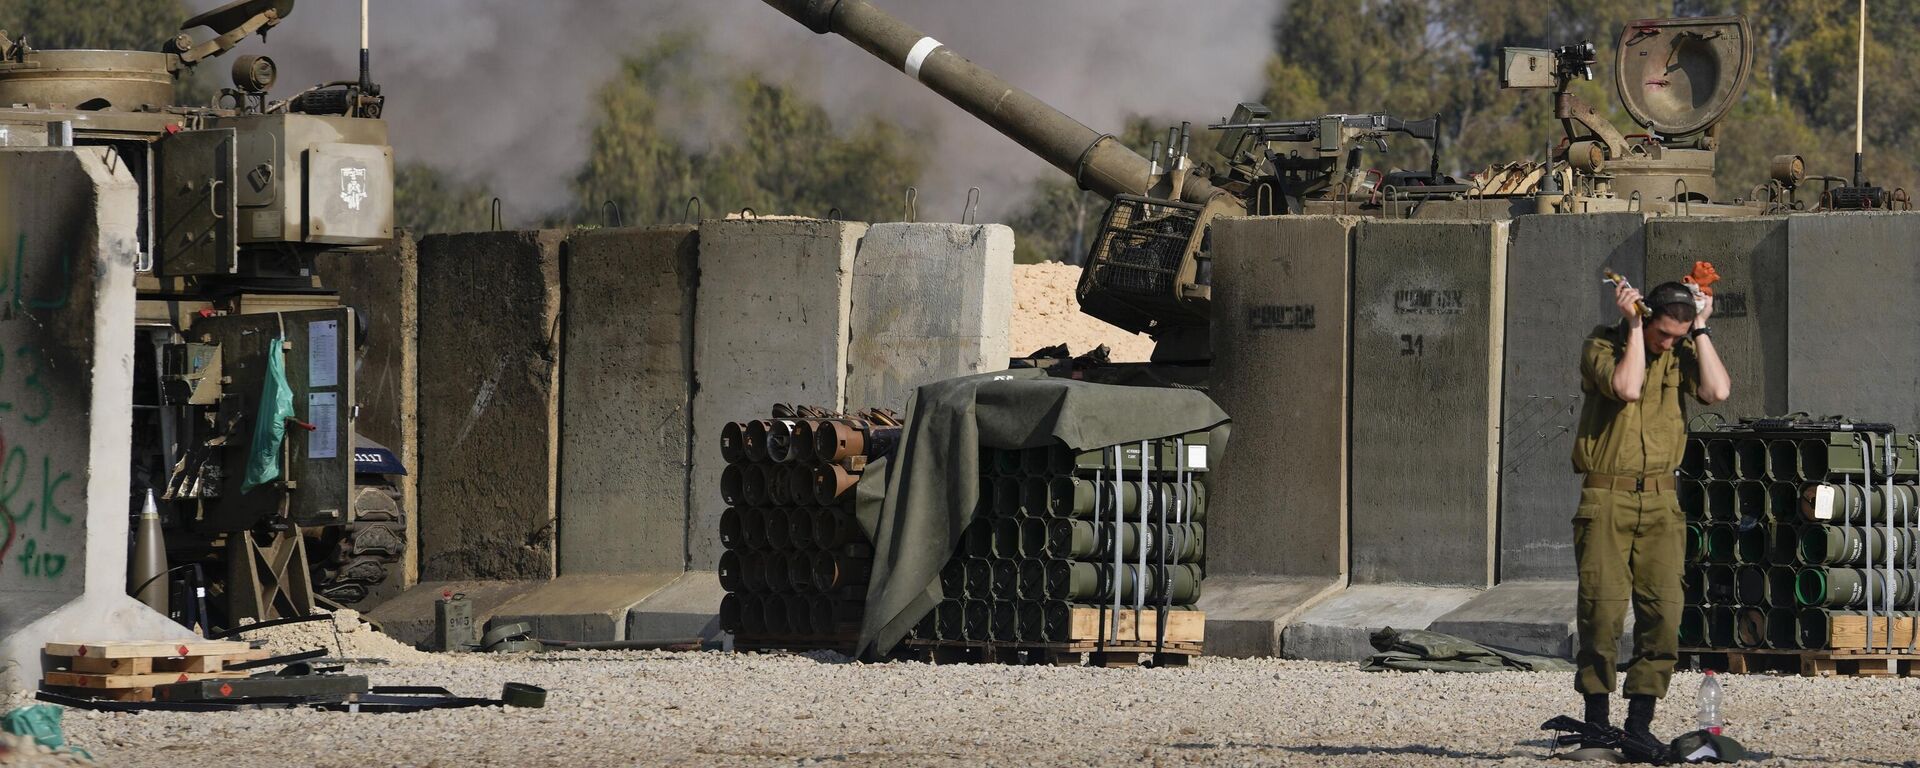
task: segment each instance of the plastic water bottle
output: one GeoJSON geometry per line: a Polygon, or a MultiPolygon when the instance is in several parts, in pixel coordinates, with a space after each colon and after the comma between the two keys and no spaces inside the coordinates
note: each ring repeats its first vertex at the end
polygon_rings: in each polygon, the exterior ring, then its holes
{"type": "Polygon", "coordinates": [[[1706,670],[1698,694],[1698,712],[1697,719],[1700,729],[1712,734],[1720,734],[1722,730],[1721,702],[1722,690],[1720,682],[1712,670],[1706,670]]]}

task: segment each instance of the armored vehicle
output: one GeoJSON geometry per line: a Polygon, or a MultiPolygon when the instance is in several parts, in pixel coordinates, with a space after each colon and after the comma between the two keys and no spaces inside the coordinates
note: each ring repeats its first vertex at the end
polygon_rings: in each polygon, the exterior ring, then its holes
{"type": "Polygon", "coordinates": [[[1440,173],[1441,140],[1435,119],[1407,119],[1387,114],[1341,114],[1277,121],[1262,104],[1241,104],[1214,126],[1224,167],[1197,165],[1190,159],[1191,127],[1182,124],[1143,158],[1109,135],[1083,125],[864,0],[765,0],[769,4],[819,34],[838,33],[943,96],[1111,201],[1077,290],[1083,312],[1156,340],[1155,362],[1204,362],[1211,357],[1206,337],[1211,286],[1207,225],[1217,215],[1327,213],[1400,218],[1508,218],[1519,214],[1638,211],[1659,215],[1746,216],[1777,212],[1897,206],[1905,202],[1859,180],[1836,187],[1832,176],[1819,196],[1804,200],[1798,188],[1808,177],[1797,155],[1776,156],[1770,179],[1748,199],[1725,199],[1713,179],[1718,123],[1734,105],[1747,78],[1754,41],[1744,17],[1638,20],[1624,26],[1616,51],[1616,86],[1640,133],[1624,134],[1570,89],[1572,81],[1592,78],[1596,54],[1592,44],[1503,51],[1503,87],[1550,89],[1564,134],[1543,159],[1496,166],[1474,179],[1458,180],[1440,173]],[[1380,170],[1369,164],[1395,138],[1432,142],[1434,160],[1426,170],[1380,170]]]}
{"type": "MultiPolygon", "coordinates": [[[[397,588],[405,527],[393,481],[403,470],[391,451],[356,435],[356,373],[367,322],[316,277],[316,261],[381,249],[393,240],[393,163],[379,90],[366,73],[363,21],[361,77],[307,88],[281,100],[269,95],[277,70],[268,56],[235,56],[231,84],[206,106],[176,103],[176,83],[194,68],[287,21],[295,0],[238,0],[185,21],[182,33],[158,51],[34,49],[29,35],[0,41],[0,144],[15,147],[103,147],[135,174],[140,186],[138,296],[134,392],[133,509],[152,493],[163,525],[167,570],[135,575],[138,588],[162,579],[164,610],[188,626],[231,627],[239,620],[306,614],[318,602],[352,605],[397,588]]],[[[154,558],[136,558],[136,567],[154,567],[154,558]]]]}

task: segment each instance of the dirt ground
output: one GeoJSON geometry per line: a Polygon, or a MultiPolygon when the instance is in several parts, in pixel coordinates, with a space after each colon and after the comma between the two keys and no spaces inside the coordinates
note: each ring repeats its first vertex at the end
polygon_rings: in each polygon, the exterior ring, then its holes
{"type": "MultiPolygon", "coordinates": [[[[534,655],[435,655],[424,661],[363,667],[376,684],[442,685],[461,695],[497,696],[504,681],[532,682],[551,691],[545,709],[483,708],[401,715],[282,710],[229,713],[66,714],[67,735],[109,766],[366,766],[853,765],[1301,765],[1388,766],[1543,765],[1552,748],[1539,724],[1556,713],[1578,713],[1579,701],[1565,675],[1528,673],[1452,674],[1363,673],[1356,665],[1297,661],[1201,659],[1187,668],[1131,669],[850,663],[834,654],[791,655],[637,652],[570,652],[534,655]]],[[[1920,680],[1725,676],[1727,732],[1766,757],[1764,765],[1920,766],[1920,680]]],[[[1655,728],[1667,738],[1689,729],[1699,674],[1681,673],[1655,728]]]]}
{"type": "Polygon", "coordinates": [[[1112,348],[1111,359],[1116,362],[1143,362],[1149,359],[1154,344],[1148,336],[1129,333],[1079,312],[1075,291],[1082,272],[1080,267],[1058,263],[1015,265],[1013,273],[1014,303],[1010,326],[1010,353],[1021,357],[1043,347],[1065,343],[1076,356],[1103,344],[1112,348]]]}

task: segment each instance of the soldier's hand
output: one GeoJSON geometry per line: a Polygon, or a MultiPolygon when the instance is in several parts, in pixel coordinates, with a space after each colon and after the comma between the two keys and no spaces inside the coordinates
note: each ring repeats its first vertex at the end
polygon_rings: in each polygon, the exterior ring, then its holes
{"type": "Polygon", "coordinates": [[[1700,304],[1695,320],[1691,326],[1696,329],[1706,327],[1714,309],[1714,297],[1710,294],[1701,293],[1698,297],[1700,304]]]}
{"type": "Polygon", "coordinates": [[[1638,303],[1641,299],[1641,292],[1629,285],[1616,285],[1616,304],[1622,315],[1631,322],[1639,322],[1642,318],[1638,308],[1638,303]]]}

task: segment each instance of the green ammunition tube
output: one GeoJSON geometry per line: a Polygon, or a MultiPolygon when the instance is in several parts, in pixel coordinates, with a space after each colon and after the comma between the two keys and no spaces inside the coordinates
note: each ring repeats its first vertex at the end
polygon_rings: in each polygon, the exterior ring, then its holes
{"type": "Polygon", "coordinates": [[[1046,642],[1045,632],[1046,627],[1043,603],[1035,600],[1025,600],[1017,603],[1018,640],[1025,642],[1046,642]]]}
{"type": "MultiPolygon", "coordinates": [[[[1851,609],[1866,607],[1870,596],[1877,606],[1887,605],[1880,571],[1870,575],[1866,569],[1814,567],[1800,571],[1796,579],[1796,594],[1800,605],[1808,607],[1851,609]]],[[[1894,575],[1893,604],[1906,605],[1912,600],[1914,584],[1913,572],[1895,570],[1894,575]]]]}
{"type": "Polygon", "coordinates": [[[1004,599],[992,603],[993,613],[991,632],[994,640],[1000,642],[1012,642],[1019,639],[1018,615],[1018,602],[1004,599]]]}
{"type": "Polygon", "coordinates": [[[1736,609],[1736,643],[1740,648],[1753,649],[1765,648],[1768,644],[1768,629],[1766,609],[1755,606],[1742,606],[1736,609]]]}
{"type": "Polygon", "coordinates": [[[1679,506],[1688,522],[1699,522],[1707,519],[1707,480],[1680,480],[1676,486],[1676,494],[1679,506]]]}
{"type": "Polygon", "coordinates": [[[1019,561],[1012,559],[995,559],[991,566],[993,595],[996,600],[1004,602],[1020,598],[1020,574],[1019,561]]]}
{"type": "Polygon", "coordinates": [[[1762,480],[1767,476],[1768,464],[1768,450],[1764,440],[1756,438],[1744,438],[1734,442],[1736,473],[1741,480],[1752,481],[1762,480]]]}
{"type": "Polygon", "coordinates": [[[967,558],[965,564],[969,589],[968,598],[979,599],[989,599],[994,596],[993,585],[992,560],[984,558],[967,558]]]}
{"type": "Polygon", "coordinates": [[[1800,526],[1796,523],[1780,523],[1770,527],[1769,563],[1781,565],[1791,565],[1800,562],[1800,526]]]}
{"type": "Polygon", "coordinates": [[[965,617],[964,604],[962,600],[950,598],[941,602],[936,609],[936,629],[938,640],[965,640],[965,617]]]}
{"type": "Polygon", "coordinates": [[[964,560],[955,558],[948,561],[942,569],[940,577],[940,582],[943,595],[948,598],[958,598],[966,596],[969,592],[969,588],[964,560]]]}
{"type": "Polygon", "coordinates": [[[1710,563],[1723,564],[1735,562],[1738,539],[1738,532],[1734,524],[1717,522],[1706,525],[1706,551],[1707,559],[1710,563]]]}
{"type": "Polygon", "coordinates": [[[742,596],[731,592],[723,597],[719,610],[718,620],[721,630],[738,635],[742,630],[741,618],[741,602],[742,596]]]}
{"type": "Polygon", "coordinates": [[[1713,605],[1706,608],[1708,648],[1737,648],[1737,615],[1734,605],[1713,605]]]}
{"type": "MultiPolygon", "coordinates": [[[[1198,600],[1201,589],[1201,571],[1195,565],[1176,565],[1163,568],[1149,565],[1146,581],[1147,591],[1142,602],[1157,603],[1164,598],[1174,604],[1187,604],[1198,600]]],[[[1076,562],[1071,564],[1071,575],[1067,592],[1069,600],[1091,602],[1107,602],[1113,600],[1113,564],[1076,562]]],[[[1119,600],[1123,603],[1133,603],[1138,565],[1124,565],[1120,567],[1119,588],[1119,600]]]]}
{"type": "Polygon", "coordinates": [[[1789,607],[1774,607],[1767,610],[1766,615],[1767,647],[1778,649],[1797,649],[1801,647],[1800,640],[1797,610],[1789,607]]]}
{"type": "Polygon", "coordinates": [[[1018,520],[1006,516],[992,521],[992,539],[991,554],[998,558],[1011,558],[1018,557],[1019,553],[1020,525],[1018,520]]]}
{"type": "Polygon", "coordinates": [[[1683,586],[1684,604],[1695,606],[1706,604],[1704,588],[1705,578],[1704,572],[1706,565],[1698,563],[1687,565],[1683,571],[1683,586]]]}
{"type": "Polygon", "coordinates": [[[1798,448],[1794,441],[1781,439],[1767,442],[1767,475],[1780,484],[1792,485],[1805,479],[1800,472],[1798,448]]]}
{"type": "Polygon", "coordinates": [[[964,606],[964,624],[963,639],[977,641],[987,641],[992,639],[992,603],[985,600],[966,600],[964,606]]]}
{"type": "Polygon", "coordinates": [[[741,577],[740,553],[730,549],[722,552],[718,561],[716,570],[719,583],[727,592],[734,593],[745,591],[745,586],[741,577]]]}
{"type": "Polygon", "coordinates": [[[1705,647],[1706,635],[1705,626],[1706,622],[1704,609],[1698,605],[1686,605],[1682,610],[1679,631],[1679,642],[1682,647],[1695,648],[1705,647]]]}
{"type": "Polygon", "coordinates": [[[1698,438],[1689,438],[1686,443],[1683,453],[1682,461],[1678,472],[1680,477],[1691,480],[1697,480],[1705,478],[1707,473],[1706,446],[1706,440],[1698,438]]]}
{"type": "Polygon", "coordinates": [[[1735,482],[1728,480],[1714,480],[1707,483],[1707,516],[1710,521],[1731,522],[1737,520],[1739,516],[1735,482]]]}
{"type": "MultiPolygon", "coordinates": [[[[1136,557],[1143,529],[1148,538],[1148,561],[1159,561],[1165,548],[1168,561],[1179,563],[1196,562],[1205,555],[1204,525],[1196,523],[1169,525],[1165,542],[1159,539],[1159,524],[1121,523],[1116,525],[1119,532],[1120,550],[1125,557],[1136,557]]],[[[1098,524],[1085,520],[1055,520],[1048,523],[1048,550],[1056,557],[1099,560],[1111,558],[1116,523],[1106,522],[1098,524]]]]}
{"type": "Polygon", "coordinates": [[[1766,603],[1766,589],[1767,573],[1764,566],[1754,564],[1738,565],[1735,570],[1736,596],[1738,602],[1745,605],[1760,606],[1766,603]]]}
{"type": "Polygon", "coordinates": [[[1757,518],[1735,526],[1736,536],[1735,558],[1737,562],[1748,564],[1760,564],[1768,562],[1769,538],[1769,529],[1758,522],[1757,518]]]}
{"type": "Polygon", "coordinates": [[[740,612],[740,629],[738,634],[749,637],[760,637],[768,634],[765,618],[764,599],[762,595],[751,593],[740,594],[738,604],[740,612]]]}
{"type": "Polygon", "coordinates": [[[1734,566],[1726,564],[1709,564],[1705,570],[1704,589],[1705,603],[1709,605],[1730,605],[1737,602],[1737,582],[1735,576],[1734,566]]]}
{"type": "Polygon", "coordinates": [[[1733,480],[1738,478],[1736,453],[1734,441],[1726,439],[1712,439],[1707,441],[1706,450],[1706,459],[1707,477],[1716,480],[1733,480]]]}
{"type": "Polygon", "coordinates": [[[789,514],[786,509],[778,507],[772,507],[764,510],[765,538],[769,547],[776,551],[788,551],[793,548],[790,539],[789,514]]]}
{"type": "Polygon", "coordinates": [[[817,552],[801,552],[797,551],[786,555],[787,581],[792,587],[791,591],[797,593],[815,593],[820,591],[813,578],[817,552]]]}
{"type": "MultiPolygon", "coordinates": [[[[1886,557],[1887,530],[1882,528],[1864,528],[1821,525],[1807,525],[1800,530],[1800,556],[1803,562],[1816,566],[1851,566],[1884,565],[1886,557]]],[[[1914,537],[1909,529],[1895,528],[1893,534],[1895,568],[1911,568],[1914,564],[1914,537]]]]}
{"type": "Polygon", "coordinates": [[[1797,569],[1789,565],[1775,565],[1767,569],[1765,604],[1776,609],[1791,609],[1799,607],[1795,591],[1797,569]]]}

